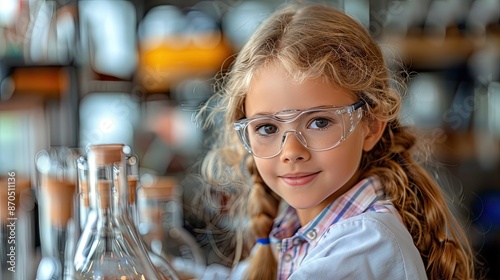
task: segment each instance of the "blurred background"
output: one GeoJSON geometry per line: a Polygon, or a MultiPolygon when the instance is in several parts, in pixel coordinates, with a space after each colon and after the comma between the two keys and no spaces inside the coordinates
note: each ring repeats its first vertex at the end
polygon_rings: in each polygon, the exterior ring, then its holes
{"type": "MultiPolygon", "coordinates": [[[[152,178],[174,177],[179,181],[182,227],[194,237],[202,250],[205,263],[231,265],[231,250],[215,250],[213,245],[224,245],[231,230],[225,229],[221,206],[205,204],[200,196],[205,186],[194,176],[196,164],[206,151],[205,134],[193,121],[192,116],[198,106],[213,94],[214,77],[229,66],[234,56],[263,19],[286,0],[263,1],[223,0],[196,1],[192,0],[79,0],[0,0],[0,177],[7,177],[8,172],[15,171],[17,180],[33,187],[35,178],[35,154],[48,147],[63,146],[81,150],[89,144],[122,143],[129,145],[138,156],[143,183],[152,178]]],[[[449,186],[447,190],[458,213],[466,224],[479,259],[485,262],[487,279],[500,279],[500,0],[337,0],[324,2],[345,10],[359,20],[382,46],[391,70],[408,72],[407,97],[402,115],[404,122],[413,125],[426,133],[437,168],[436,175],[449,186]]],[[[36,263],[39,244],[36,217],[30,225],[34,232],[30,250],[36,263]]],[[[37,197],[31,202],[21,203],[22,210],[37,216],[37,197]]]]}

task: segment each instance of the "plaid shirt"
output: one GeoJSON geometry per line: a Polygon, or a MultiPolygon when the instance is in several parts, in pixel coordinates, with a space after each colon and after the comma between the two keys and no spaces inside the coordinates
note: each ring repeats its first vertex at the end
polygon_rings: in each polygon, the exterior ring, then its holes
{"type": "Polygon", "coordinates": [[[270,238],[273,249],[278,258],[278,279],[338,279],[342,278],[357,279],[399,279],[426,279],[425,270],[419,254],[413,243],[409,234],[402,224],[400,216],[389,201],[385,200],[383,188],[377,177],[371,177],[361,181],[332,203],[326,208],[314,219],[301,228],[295,209],[291,207],[286,208],[276,220],[270,238]],[[393,254],[395,260],[389,264],[382,258],[392,258],[393,254]],[[377,213],[387,213],[390,215],[377,215],[377,213]],[[367,216],[362,213],[372,213],[367,216]],[[360,251],[354,253],[355,248],[360,251]],[[371,237],[380,235],[380,238],[371,237]],[[388,233],[383,232],[388,229],[388,233]]]}

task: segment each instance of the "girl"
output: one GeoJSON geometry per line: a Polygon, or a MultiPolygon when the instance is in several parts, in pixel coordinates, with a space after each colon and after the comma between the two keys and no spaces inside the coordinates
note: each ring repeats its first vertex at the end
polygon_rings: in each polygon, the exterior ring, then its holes
{"type": "Polygon", "coordinates": [[[205,107],[203,111],[210,111],[209,120],[218,121],[219,112],[225,113],[224,130],[215,148],[206,156],[203,171],[209,183],[251,186],[247,196],[244,190],[237,198],[246,200],[252,238],[249,245],[257,244],[249,257],[245,273],[247,279],[467,279],[474,278],[472,251],[464,233],[448,208],[438,185],[411,156],[417,139],[397,120],[402,98],[391,86],[390,76],[379,47],[369,34],[356,20],[333,8],[316,4],[312,5],[291,5],[277,12],[262,24],[239,54],[227,77],[220,95],[214,97],[216,109],[205,107]]]}

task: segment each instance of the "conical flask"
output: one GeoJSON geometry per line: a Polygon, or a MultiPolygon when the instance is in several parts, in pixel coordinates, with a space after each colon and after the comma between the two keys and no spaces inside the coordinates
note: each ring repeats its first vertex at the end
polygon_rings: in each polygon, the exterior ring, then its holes
{"type": "Polygon", "coordinates": [[[36,276],[38,280],[53,279],[71,279],[72,267],[71,257],[73,253],[74,243],[77,237],[75,230],[74,210],[76,197],[76,177],[75,160],[77,156],[77,152],[73,149],[62,146],[39,151],[36,156],[35,161],[37,173],[37,197],[39,205],[39,225],[41,245],[42,259],[39,264],[36,276]]]}
{"type": "Polygon", "coordinates": [[[126,176],[126,156],[123,151],[124,145],[120,144],[110,144],[106,145],[90,145],[87,150],[89,194],[91,209],[84,229],[79,239],[74,258],[75,279],[115,279],[119,280],[132,279],[160,279],[177,279],[173,273],[167,275],[157,270],[152,263],[149,255],[133,224],[130,220],[127,208],[129,203],[128,190],[126,179],[121,179],[116,176],[126,176]]]}
{"type": "Polygon", "coordinates": [[[169,261],[182,278],[192,279],[201,277],[206,265],[201,249],[194,238],[183,226],[182,207],[180,197],[180,187],[175,177],[170,176],[156,177],[149,175],[146,180],[138,189],[138,199],[139,203],[138,207],[140,215],[139,220],[139,226],[143,240],[154,251],[161,255],[169,261]]]}
{"type": "MultiPolygon", "coordinates": [[[[121,202],[128,203],[127,205],[122,205],[123,213],[120,217],[128,220],[133,223],[134,226],[138,227],[138,217],[136,201],[139,173],[139,165],[138,158],[127,146],[124,150],[126,154],[126,171],[124,174],[120,166],[115,166],[114,171],[115,175],[114,180],[120,183],[126,181],[125,185],[120,185],[120,188],[127,188],[128,192],[121,192],[117,195],[122,195],[121,202]]],[[[160,252],[154,252],[152,247],[145,244],[146,251],[152,262],[154,267],[163,275],[167,275],[172,279],[178,279],[180,274],[173,268],[168,259],[160,252]]]]}
{"type": "MultiPolygon", "coordinates": [[[[26,202],[31,199],[31,182],[14,171],[10,171],[0,175],[0,280],[17,280],[34,279],[31,270],[33,268],[32,264],[34,260],[31,243],[34,238],[32,233],[33,229],[31,226],[35,217],[23,206],[24,199],[26,202]]],[[[33,202],[28,203],[33,205],[33,202]]]]}

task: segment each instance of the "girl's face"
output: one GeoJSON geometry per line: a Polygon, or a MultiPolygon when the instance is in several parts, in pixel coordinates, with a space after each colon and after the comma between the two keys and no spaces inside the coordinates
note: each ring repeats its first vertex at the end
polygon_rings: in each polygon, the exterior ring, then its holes
{"type": "MultiPolygon", "coordinates": [[[[304,225],[317,215],[329,204],[355,184],[358,180],[358,169],[363,149],[369,149],[369,143],[365,143],[365,139],[369,133],[369,129],[360,122],[352,134],[337,147],[326,151],[312,151],[302,145],[295,135],[289,133],[282,150],[276,157],[265,159],[254,157],[256,165],[265,183],[288,203],[297,210],[301,224],[304,225]]],[[[265,67],[252,80],[246,99],[245,107],[246,117],[250,118],[262,114],[269,115],[285,110],[303,110],[320,106],[343,106],[350,105],[358,101],[356,96],[351,92],[337,88],[324,82],[320,79],[311,79],[299,84],[293,82],[280,67],[265,67]]]]}

